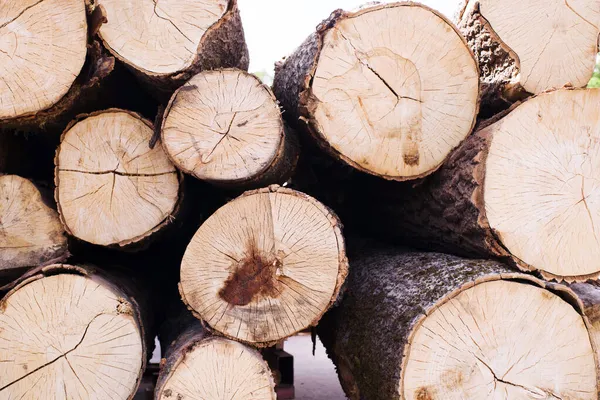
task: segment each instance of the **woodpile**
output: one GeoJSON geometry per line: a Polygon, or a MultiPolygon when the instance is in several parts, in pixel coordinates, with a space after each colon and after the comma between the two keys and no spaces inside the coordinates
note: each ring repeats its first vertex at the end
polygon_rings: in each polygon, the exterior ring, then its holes
{"type": "Polygon", "coordinates": [[[412,2],[367,5],[354,12],[335,10],[295,52],[277,64],[272,89],[248,72],[249,58],[237,0],[132,2],[116,0],[7,0],[0,4],[0,399],[134,399],[142,380],[158,400],[186,399],[275,400],[285,375],[274,355],[288,337],[313,328],[334,363],[345,394],[352,400],[529,398],[598,399],[600,394],[600,158],[600,89],[586,89],[598,48],[600,11],[596,0],[560,1],[468,0],[460,9],[455,24],[431,8],[412,2]],[[160,342],[161,362],[147,369],[155,338],[160,342]]]}
{"type": "Polygon", "coordinates": [[[487,106],[511,103],[533,94],[538,94],[548,90],[568,85],[578,88],[586,87],[591,78],[598,48],[598,36],[600,32],[600,26],[597,22],[600,15],[600,8],[595,0],[569,1],[549,1],[532,4],[524,1],[505,0],[501,1],[485,0],[468,0],[458,13],[457,22],[459,28],[467,40],[478,60],[481,72],[482,90],[482,103],[487,106]]]}
{"type": "Polygon", "coordinates": [[[435,253],[413,253],[397,248],[367,244],[355,258],[351,257],[351,270],[347,294],[339,307],[329,314],[320,328],[320,335],[337,367],[341,382],[349,399],[441,399],[458,398],[481,399],[502,397],[509,398],[559,398],[597,399],[599,390],[597,354],[600,346],[597,309],[600,304],[600,287],[587,283],[569,286],[545,282],[532,276],[512,271],[506,266],[495,261],[471,260],[435,253]]]}

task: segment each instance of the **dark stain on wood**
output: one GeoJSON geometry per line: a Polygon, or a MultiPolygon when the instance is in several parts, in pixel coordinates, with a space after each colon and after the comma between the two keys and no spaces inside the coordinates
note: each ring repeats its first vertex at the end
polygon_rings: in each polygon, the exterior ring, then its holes
{"type": "Polygon", "coordinates": [[[406,144],[403,153],[403,159],[405,164],[410,166],[414,166],[418,165],[420,161],[420,157],[419,150],[417,143],[410,137],[408,142],[406,144]]]}
{"type": "Polygon", "coordinates": [[[424,387],[421,387],[415,391],[415,399],[418,400],[432,400],[434,399],[432,395],[428,389],[424,387]]]}
{"type": "Polygon", "coordinates": [[[250,121],[247,120],[243,122],[238,124],[237,123],[237,127],[242,127],[246,125],[248,125],[246,124],[250,121]]]}
{"type": "Polygon", "coordinates": [[[234,271],[230,275],[219,292],[219,296],[231,305],[240,306],[246,306],[258,297],[266,297],[275,298],[279,296],[281,292],[279,286],[281,285],[278,281],[276,273],[277,269],[281,266],[281,262],[273,256],[264,256],[253,242],[248,247],[247,256],[239,262],[234,271]]]}

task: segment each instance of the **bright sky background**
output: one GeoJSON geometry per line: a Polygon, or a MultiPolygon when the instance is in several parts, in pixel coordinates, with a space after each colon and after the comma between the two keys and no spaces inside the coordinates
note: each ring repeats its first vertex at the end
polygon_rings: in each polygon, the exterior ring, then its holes
{"type": "MultiPolygon", "coordinates": [[[[295,50],[315,29],[320,22],[329,16],[331,12],[337,9],[352,10],[369,1],[365,0],[238,0],[248,46],[250,54],[250,72],[268,71],[272,75],[274,63],[295,50]]],[[[460,0],[421,0],[422,3],[440,11],[451,18],[457,9],[460,0]]],[[[387,3],[391,1],[381,1],[387,3]]]]}

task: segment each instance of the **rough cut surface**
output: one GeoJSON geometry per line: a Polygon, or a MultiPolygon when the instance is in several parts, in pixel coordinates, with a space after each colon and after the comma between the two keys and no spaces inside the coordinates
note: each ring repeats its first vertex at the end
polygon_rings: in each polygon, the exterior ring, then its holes
{"type": "Polygon", "coordinates": [[[198,318],[204,320],[214,329],[231,338],[261,347],[265,347],[317,323],[325,311],[336,301],[347,272],[344,242],[339,221],[333,213],[320,203],[305,194],[273,185],[268,188],[248,192],[219,209],[199,229],[189,245],[182,261],[180,290],[182,298],[198,318]]]}
{"type": "Polygon", "coordinates": [[[597,52],[600,32],[600,3],[595,0],[530,0],[526,1],[510,0],[468,0],[458,16],[458,25],[478,59],[482,75],[483,91],[482,103],[488,105],[501,100],[511,102],[519,99],[528,93],[538,94],[549,89],[570,85],[576,87],[585,87],[592,76],[597,52]]]}
{"type": "Polygon", "coordinates": [[[161,129],[163,146],[169,156],[180,169],[198,178],[219,185],[240,187],[251,185],[259,187],[274,183],[284,183],[291,175],[296,164],[299,150],[294,135],[284,125],[279,107],[273,94],[257,77],[237,69],[222,70],[201,72],[176,91],[165,111],[161,129]]]}
{"type": "MultiPolygon", "coordinates": [[[[435,253],[410,253],[397,248],[373,247],[361,251],[352,259],[347,294],[339,306],[328,313],[319,327],[319,334],[335,363],[346,394],[353,400],[436,399],[531,398],[561,398],[596,399],[598,395],[596,344],[591,338],[597,334],[594,320],[584,315],[584,307],[575,293],[563,285],[549,284],[528,275],[512,272],[501,264],[491,261],[471,260],[435,253]]],[[[600,289],[587,284],[580,284],[597,295],[600,289]]]]}
{"type": "Polygon", "coordinates": [[[146,353],[143,328],[137,303],[116,285],[116,281],[109,281],[87,268],[64,265],[53,265],[40,270],[17,284],[0,302],[0,389],[0,398],[47,399],[132,399],[135,393],[145,367],[146,353]]]}
{"type": "Polygon", "coordinates": [[[276,68],[274,91],[286,112],[285,117],[295,125],[300,119],[306,122],[311,133],[326,150],[357,169],[392,180],[409,180],[427,175],[439,168],[450,152],[461,143],[473,128],[479,104],[479,73],[476,61],[464,40],[452,24],[435,11],[416,3],[407,2],[368,7],[354,13],[335,11],[296,52],[276,68]]]}
{"type": "Polygon", "coordinates": [[[175,340],[168,344],[165,357],[157,383],[155,393],[156,400],[185,399],[220,399],[243,400],[275,400],[274,382],[271,371],[259,352],[244,345],[224,338],[211,336],[202,326],[199,320],[188,325],[175,340]]]}
{"type": "Polygon", "coordinates": [[[106,9],[108,22],[101,27],[99,33],[104,43],[111,53],[134,71],[143,81],[154,86],[160,91],[168,91],[177,87],[201,70],[213,69],[223,67],[234,67],[247,70],[249,62],[248,53],[236,0],[215,0],[211,1],[183,0],[159,0],[142,2],[131,0],[99,0],[98,4],[106,9]]]}
{"type": "Polygon", "coordinates": [[[87,50],[87,32],[86,11],[84,1],[60,0],[3,0],[0,6],[0,121],[35,113],[50,108],[65,96],[79,74],[85,62],[87,50]]]}
{"type": "Polygon", "coordinates": [[[0,274],[9,270],[36,266],[63,261],[68,255],[67,240],[57,212],[46,204],[39,189],[29,180],[13,175],[0,175],[0,274]]]}
{"type": "Polygon", "coordinates": [[[370,203],[365,221],[383,235],[408,241],[415,246],[425,246],[469,256],[503,256],[524,271],[538,270],[547,279],[584,280],[600,276],[600,246],[596,238],[600,233],[597,218],[600,192],[597,182],[600,128],[597,112],[600,102],[600,90],[560,90],[537,96],[516,107],[506,116],[473,134],[437,173],[412,188],[388,185],[378,189],[382,196],[366,200],[370,203]]]}
{"type": "Polygon", "coordinates": [[[56,157],[56,198],[61,219],[68,233],[87,242],[104,246],[115,245],[123,246],[142,240],[166,225],[175,212],[179,196],[179,175],[160,146],[148,147],[153,133],[152,125],[135,113],[112,109],[86,116],[70,125],[63,135],[56,157]]]}

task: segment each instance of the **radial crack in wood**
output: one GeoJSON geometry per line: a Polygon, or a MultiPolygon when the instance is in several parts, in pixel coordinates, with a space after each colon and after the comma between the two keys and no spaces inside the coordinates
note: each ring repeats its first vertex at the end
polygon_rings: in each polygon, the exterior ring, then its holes
{"type": "Polygon", "coordinates": [[[108,110],[93,114],[71,124],[64,133],[56,157],[56,197],[61,220],[70,234],[89,243],[107,246],[113,245],[124,246],[144,239],[165,226],[176,211],[179,199],[179,175],[160,146],[149,148],[149,141],[153,134],[152,125],[136,114],[119,110],[108,110]]]}
{"type": "Polygon", "coordinates": [[[306,122],[311,133],[326,150],[357,169],[392,180],[409,180],[427,175],[439,168],[451,151],[461,143],[473,129],[479,105],[479,71],[472,53],[454,25],[435,11],[416,3],[408,2],[367,7],[355,13],[334,12],[299,49],[276,68],[274,91],[285,110],[290,123],[298,125],[298,119],[306,122]]]}
{"type": "Polygon", "coordinates": [[[4,0],[0,6],[0,121],[26,116],[50,108],[59,102],[68,92],[83,67],[87,52],[87,30],[86,13],[84,1],[60,0],[4,0]]]}
{"type": "Polygon", "coordinates": [[[347,295],[339,306],[325,316],[318,331],[337,367],[342,384],[350,399],[392,400],[517,398],[598,399],[598,335],[597,312],[600,288],[589,284],[567,286],[547,283],[528,275],[513,272],[498,262],[465,259],[437,253],[409,253],[397,248],[371,246],[362,249],[356,258],[351,258],[351,270],[347,295]]]}
{"type": "Polygon", "coordinates": [[[296,191],[273,186],[267,189],[248,192],[220,209],[201,226],[189,245],[182,261],[180,290],[182,298],[198,318],[204,320],[214,329],[231,338],[261,347],[267,346],[317,323],[325,311],[336,301],[347,272],[344,244],[339,222],[334,214],[312,198],[296,191]]]}
{"type": "Polygon", "coordinates": [[[67,240],[57,212],[46,204],[41,192],[33,183],[26,179],[13,175],[2,175],[0,179],[0,274],[9,273],[13,270],[45,264],[63,261],[68,255],[67,240]]]}
{"type": "Polygon", "coordinates": [[[98,4],[106,9],[108,22],[100,28],[100,36],[109,50],[136,73],[142,80],[163,92],[171,91],[201,70],[223,67],[237,67],[248,70],[248,54],[236,0],[125,0],[99,0],[98,4]]]}
{"type": "Polygon", "coordinates": [[[576,87],[586,87],[593,74],[600,35],[600,2],[593,0],[532,0],[528,1],[502,0],[469,0],[460,12],[458,24],[478,58],[482,74],[483,90],[483,103],[490,104],[500,98],[509,102],[515,101],[527,93],[537,94],[552,88],[558,88],[568,85],[576,87]]]}
{"type": "Polygon", "coordinates": [[[273,94],[257,77],[240,70],[228,69],[203,72],[195,76],[174,94],[165,112],[162,125],[162,140],[165,150],[176,165],[182,170],[192,174],[196,177],[223,186],[246,187],[250,186],[259,187],[275,183],[283,183],[291,176],[297,161],[299,149],[292,132],[284,128],[279,107],[273,94]]]}
{"type": "Polygon", "coordinates": [[[44,398],[131,399],[135,393],[145,365],[146,352],[141,323],[136,304],[111,282],[79,267],[53,265],[41,270],[46,272],[25,279],[14,287],[0,302],[0,398],[44,398]]]}

